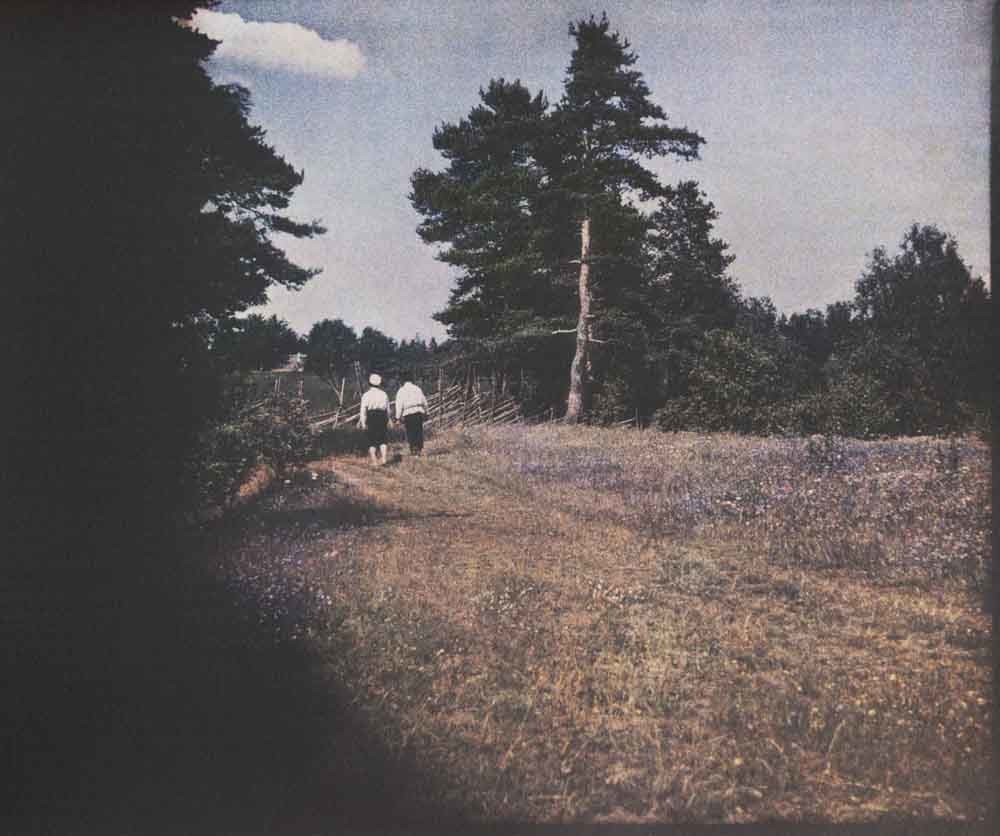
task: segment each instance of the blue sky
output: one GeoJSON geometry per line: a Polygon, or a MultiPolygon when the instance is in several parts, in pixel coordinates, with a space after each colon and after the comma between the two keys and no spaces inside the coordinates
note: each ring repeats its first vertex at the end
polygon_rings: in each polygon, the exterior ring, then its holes
{"type": "Polygon", "coordinates": [[[973,273],[989,280],[989,98],[991,3],[987,0],[635,0],[597,5],[571,0],[225,0],[195,22],[223,43],[209,67],[216,81],[243,83],[253,94],[253,118],[279,153],[306,175],[291,208],[297,218],[322,220],[329,232],[313,240],[277,239],[298,263],[324,270],[300,292],[273,291],[262,313],[280,315],[302,334],[321,318],[342,318],[359,331],[368,324],[398,338],[445,335],[430,316],[445,305],[454,275],[415,234],[418,217],[408,202],[409,177],[417,166],[443,167],[430,142],[434,127],[466,117],[491,77],[517,78],[557,102],[573,45],[568,23],[606,10],[613,27],[629,40],[654,100],[664,108],[672,124],[696,130],[707,140],[698,162],[659,161],[651,165],[666,182],[697,179],[721,215],[715,228],[737,258],[730,271],[746,295],[769,295],[786,314],[849,298],[873,247],[895,249],[911,222],[932,223],[954,236],[973,273]]]}

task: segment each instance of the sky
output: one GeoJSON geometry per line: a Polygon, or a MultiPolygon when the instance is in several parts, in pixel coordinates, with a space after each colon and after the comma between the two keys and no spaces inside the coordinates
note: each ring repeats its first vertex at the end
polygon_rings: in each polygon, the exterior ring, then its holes
{"type": "Polygon", "coordinates": [[[445,162],[431,147],[434,128],[466,117],[491,78],[514,79],[558,102],[573,46],[569,23],[606,12],[613,28],[629,41],[654,102],[664,108],[670,124],[696,131],[707,140],[697,161],[658,160],[648,164],[666,183],[695,179],[720,214],[714,229],[736,258],[729,271],[746,296],[769,296],[780,312],[790,314],[853,298],[854,288],[875,246],[895,252],[911,223],[933,224],[954,237],[971,273],[989,282],[989,93],[991,50],[991,0],[604,0],[603,4],[561,0],[225,0],[194,18],[199,29],[223,42],[207,66],[216,83],[240,83],[252,93],[251,121],[265,129],[267,142],[305,176],[288,213],[300,220],[319,219],[329,231],[315,239],[274,238],[296,263],[323,270],[297,293],[276,288],[259,314],[277,314],[303,335],[322,318],[340,318],[359,331],[370,325],[398,339],[447,335],[431,316],[445,306],[455,275],[416,234],[420,218],[409,203],[410,176],[419,166],[441,171],[445,162]]]}

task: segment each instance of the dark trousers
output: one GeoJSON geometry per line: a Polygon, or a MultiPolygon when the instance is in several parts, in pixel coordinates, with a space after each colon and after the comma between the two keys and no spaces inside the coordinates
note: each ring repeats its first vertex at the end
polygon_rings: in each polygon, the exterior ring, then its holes
{"type": "Polygon", "coordinates": [[[421,453],[424,441],[423,434],[423,426],[425,415],[422,413],[411,413],[403,417],[404,426],[411,453],[421,453]]]}
{"type": "Polygon", "coordinates": [[[366,417],[366,436],[368,447],[378,447],[387,443],[388,413],[384,410],[368,410],[366,417]]]}

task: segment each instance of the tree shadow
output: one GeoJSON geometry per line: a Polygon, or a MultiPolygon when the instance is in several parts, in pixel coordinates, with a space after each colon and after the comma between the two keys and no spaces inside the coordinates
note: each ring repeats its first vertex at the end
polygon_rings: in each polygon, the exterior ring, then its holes
{"type": "MultiPolygon", "coordinates": [[[[13,684],[0,698],[10,779],[3,790],[8,832],[141,833],[290,833],[451,823],[469,820],[468,812],[450,798],[443,773],[417,756],[390,753],[357,705],[358,695],[336,680],[313,645],[282,635],[207,569],[206,552],[228,541],[252,519],[246,514],[200,538],[153,544],[142,553],[76,556],[76,563],[24,572],[6,594],[15,605],[8,681],[13,684]]],[[[376,509],[365,518],[355,502],[328,508],[262,508],[264,526],[292,531],[306,524],[333,525],[376,519],[376,509]]],[[[335,636],[324,653],[352,653],[345,639],[335,636]]]]}
{"type": "Polygon", "coordinates": [[[408,521],[415,521],[439,519],[464,518],[474,517],[476,515],[472,512],[431,511],[418,513],[406,512],[400,514],[397,519],[408,521]]]}
{"type": "Polygon", "coordinates": [[[355,501],[348,497],[335,497],[323,505],[311,507],[269,507],[258,512],[256,516],[267,528],[336,530],[348,526],[370,526],[375,525],[389,518],[391,514],[366,503],[355,501]]]}

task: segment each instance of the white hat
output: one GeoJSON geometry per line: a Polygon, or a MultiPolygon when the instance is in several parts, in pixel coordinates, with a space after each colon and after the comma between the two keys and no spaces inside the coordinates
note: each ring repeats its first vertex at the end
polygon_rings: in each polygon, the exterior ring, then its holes
{"type": "Polygon", "coordinates": [[[382,381],[381,376],[375,373],[372,373],[369,378],[369,383],[373,386],[380,386],[382,381]]]}

